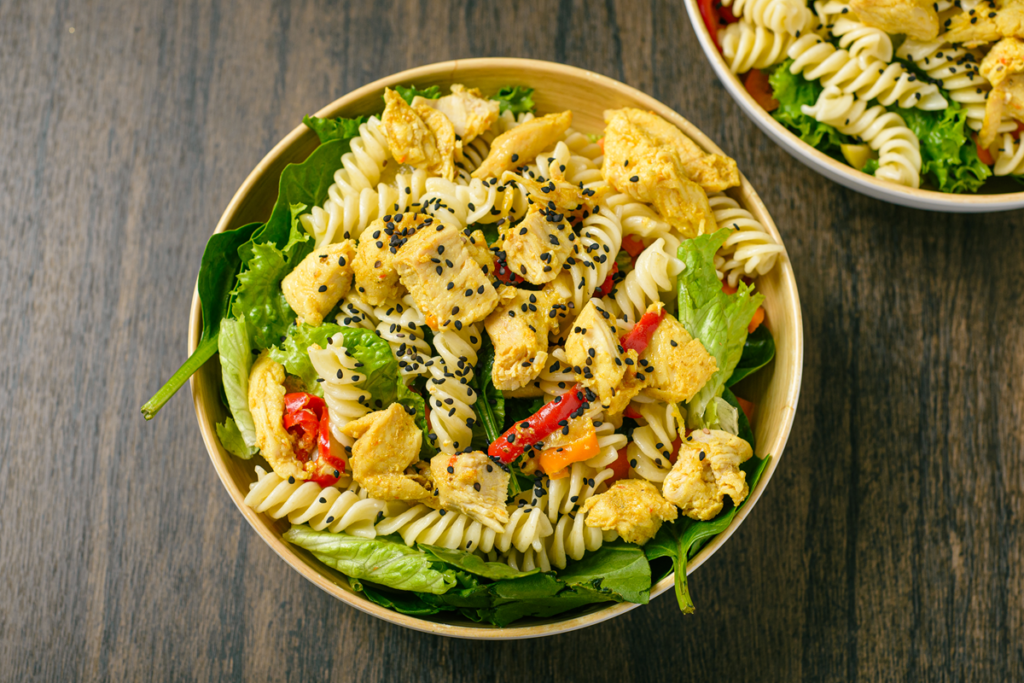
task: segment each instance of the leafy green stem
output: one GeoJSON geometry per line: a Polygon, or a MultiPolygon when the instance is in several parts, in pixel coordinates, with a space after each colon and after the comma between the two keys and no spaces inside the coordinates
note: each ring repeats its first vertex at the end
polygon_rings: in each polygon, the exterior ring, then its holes
{"type": "Polygon", "coordinates": [[[200,343],[193,353],[161,388],[142,406],[141,411],[146,420],[152,419],[168,400],[183,386],[190,376],[205,364],[218,351],[218,338],[215,336],[200,343]]]}

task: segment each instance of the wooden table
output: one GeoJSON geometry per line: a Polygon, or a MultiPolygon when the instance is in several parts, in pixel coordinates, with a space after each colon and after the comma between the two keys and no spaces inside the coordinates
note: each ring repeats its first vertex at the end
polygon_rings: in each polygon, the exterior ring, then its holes
{"type": "Polygon", "coordinates": [[[59,3],[0,0],[0,330],[0,680],[291,679],[468,681],[883,680],[1024,680],[1024,212],[965,217],[925,213],[879,203],[826,181],[784,154],[745,118],[708,69],[680,2],[600,2],[337,3],[248,0],[158,3],[97,0],[59,3]],[[578,65],[634,85],[679,110],[735,157],[777,219],[801,285],[807,344],[802,398],[782,465],[754,514],[716,556],[690,579],[699,613],[684,618],[670,593],[610,623],[538,642],[466,643],[400,630],[330,599],[290,570],[250,531],[222,488],[203,447],[187,390],[147,424],[137,409],[184,358],[189,305],[203,244],[234,191],[269,148],[308,114],[359,85],[410,66],[453,58],[497,55],[532,57],[578,65]]]}

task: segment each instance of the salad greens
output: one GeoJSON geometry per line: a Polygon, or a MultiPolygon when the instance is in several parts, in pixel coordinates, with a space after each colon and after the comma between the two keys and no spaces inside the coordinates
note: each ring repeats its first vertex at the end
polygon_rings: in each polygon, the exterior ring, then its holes
{"type": "Polygon", "coordinates": [[[773,337],[765,325],[761,325],[753,332],[748,334],[740,360],[726,384],[730,387],[763,367],[773,359],[775,354],[775,345],[773,337]]]}
{"type": "Polygon", "coordinates": [[[227,402],[234,419],[228,417],[244,447],[240,449],[229,425],[224,425],[223,429],[233,442],[231,446],[225,443],[229,451],[238,456],[247,459],[256,453],[257,448],[255,424],[248,403],[249,374],[253,357],[244,318],[240,320],[228,319],[222,320],[218,340],[218,346],[222,375],[222,381],[227,402]]]}
{"type": "Polygon", "coordinates": [[[438,85],[429,86],[424,89],[419,89],[414,86],[405,86],[397,85],[394,89],[407,103],[411,105],[414,98],[418,96],[428,99],[437,99],[441,97],[441,91],[438,85]]]}
{"type": "Polygon", "coordinates": [[[533,88],[521,86],[507,86],[500,89],[491,99],[499,102],[500,112],[510,111],[514,114],[519,114],[534,111],[535,104],[532,98],[533,88]]]}
{"type": "Polygon", "coordinates": [[[773,90],[773,96],[780,105],[772,114],[774,118],[791,130],[807,143],[829,154],[838,155],[841,144],[851,142],[852,138],[841,133],[832,126],[819,122],[811,116],[804,114],[801,107],[815,103],[823,88],[817,81],[811,81],[798,74],[791,73],[789,68],[794,60],[788,59],[771,70],[769,82],[773,90]]]}
{"type": "Polygon", "coordinates": [[[948,93],[943,92],[950,104],[944,111],[923,111],[919,109],[905,109],[894,106],[888,108],[900,115],[911,130],[919,139],[922,162],[921,175],[927,177],[941,192],[976,192],[992,174],[992,170],[979,159],[976,146],[968,135],[966,127],[966,111],[962,105],[949,99],[948,93]]]}
{"type": "Polygon", "coordinates": [[[333,140],[347,140],[359,136],[359,126],[367,121],[368,117],[322,119],[314,116],[308,116],[303,117],[303,123],[315,131],[323,144],[333,140]]]}

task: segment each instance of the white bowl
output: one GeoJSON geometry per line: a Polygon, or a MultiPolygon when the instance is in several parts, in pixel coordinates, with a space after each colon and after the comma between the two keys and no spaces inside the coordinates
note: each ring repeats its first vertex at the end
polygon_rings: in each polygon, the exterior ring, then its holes
{"type": "MultiPolygon", "coordinates": [[[[1024,191],[1011,191],[976,194],[952,194],[929,190],[909,188],[881,180],[856,170],[816,149],[787,129],[760,106],[747,91],[741,81],[731,70],[716,46],[702,19],[697,0],[685,0],[688,15],[702,48],[719,79],[733,98],[761,130],[792,156],[820,174],[848,188],[877,199],[913,208],[954,213],[978,213],[1004,211],[1024,208],[1024,191]]],[[[1007,188],[1019,187],[1012,179],[1003,180],[1007,188]]]]}

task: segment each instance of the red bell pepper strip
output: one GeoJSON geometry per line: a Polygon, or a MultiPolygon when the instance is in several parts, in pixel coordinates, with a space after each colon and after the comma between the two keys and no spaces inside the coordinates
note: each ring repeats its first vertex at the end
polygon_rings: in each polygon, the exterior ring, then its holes
{"type": "Polygon", "coordinates": [[[628,445],[617,451],[619,457],[608,466],[613,472],[613,476],[606,480],[610,484],[614,482],[628,477],[630,468],[628,458],[628,445]]]}
{"type": "Polygon", "coordinates": [[[310,479],[322,486],[334,485],[338,478],[335,473],[345,472],[345,462],[331,454],[329,419],[329,412],[323,399],[305,392],[296,392],[285,395],[285,413],[283,417],[283,427],[298,438],[294,454],[303,463],[304,469],[312,475],[310,479]],[[310,460],[315,442],[318,457],[315,461],[310,460]]]}
{"type": "Polygon", "coordinates": [[[569,420],[585,413],[596,396],[592,391],[577,384],[565,394],[547,403],[531,417],[517,423],[489,445],[488,454],[506,464],[513,462],[528,448],[541,441],[556,430],[566,426],[569,420]]]}
{"type": "Polygon", "coordinates": [[[768,75],[764,72],[758,69],[751,69],[744,78],[744,84],[745,88],[751,95],[756,102],[767,112],[771,112],[779,108],[779,102],[773,97],[773,90],[770,84],[768,75]]]}
{"type": "Polygon", "coordinates": [[[614,262],[612,268],[605,280],[595,291],[594,296],[602,298],[610,294],[615,284],[614,277],[619,271],[618,264],[614,262]]]}
{"type": "Polygon", "coordinates": [[[624,417],[636,420],[644,418],[632,405],[628,405],[623,412],[624,417]]]}
{"type": "Polygon", "coordinates": [[[633,235],[626,235],[622,237],[621,248],[627,252],[635,263],[636,258],[642,253],[645,248],[643,241],[639,238],[633,235]]]}
{"type": "Polygon", "coordinates": [[[643,353],[647,347],[656,329],[666,314],[663,308],[661,311],[644,313],[631,331],[622,337],[620,341],[623,349],[636,351],[638,355],[643,353]]]}
{"type": "Polygon", "coordinates": [[[510,269],[505,261],[495,258],[494,272],[495,278],[500,282],[507,285],[517,285],[526,281],[521,276],[515,273],[510,269]]]}

